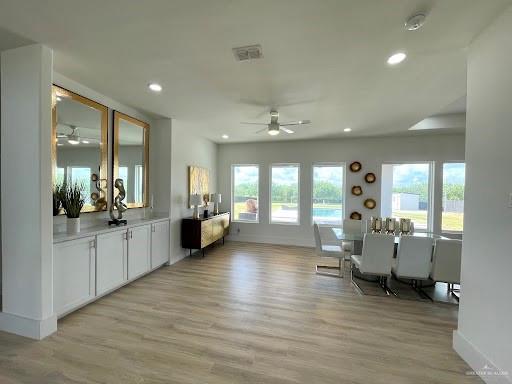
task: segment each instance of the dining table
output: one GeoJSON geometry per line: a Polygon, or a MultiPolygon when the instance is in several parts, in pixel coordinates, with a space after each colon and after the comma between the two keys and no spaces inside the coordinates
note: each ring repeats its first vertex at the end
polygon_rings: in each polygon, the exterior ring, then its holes
{"type": "MultiPolygon", "coordinates": [[[[338,227],[333,227],[332,230],[338,241],[347,241],[362,242],[364,237],[364,233],[356,233],[358,234],[350,233],[345,233],[342,228],[338,227]]],[[[416,232],[413,234],[407,234],[397,235],[395,234],[394,238],[395,244],[398,244],[401,236],[429,237],[435,240],[440,239],[447,239],[447,237],[430,232],[416,232]]]]}

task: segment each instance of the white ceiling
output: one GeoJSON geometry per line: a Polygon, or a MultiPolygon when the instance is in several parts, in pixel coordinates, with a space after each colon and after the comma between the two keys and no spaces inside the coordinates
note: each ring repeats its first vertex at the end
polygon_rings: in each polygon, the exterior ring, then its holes
{"type": "MultiPolygon", "coordinates": [[[[31,40],[46,44],[55,50],[55,68],[59,72],[121,102],[157,115],[173,117],[183,127],[218,142],[223,133],[230,135],[229,141],[275,140],[343,136],[343,128],[352,127],[352,136],[399,134],[426,117],[436,114],[466,94],[466,48],[473,38],[503,10],[512,4],[511,0],[248,0],[154,0],[150,1],[102,0],[75,1],[59,0],[0,0],[0,26],[31,40]],[[253,134],[259,127],[239,125],[241,121],[267,122],[270,107],[278,107],[281,121],[307,119],[314,121],[311,125],[298,127],[296,135],[273,138],[265,134],[253,134]],[[262,44],[264,59],[248,62],[235,62],[231,48],[250,44],[262,44]],[[403,27],[404,20],[417,10],[427,10],[429,15],[424,27],[417,32],[407,32],[403,27]],[[408,59],[396,67],[386,66],[387,56],[399,50],[408,52],[408,59]],[[165,88],[159,95],[148,92],[146,86],[149,81],[159,81],[165,88]]],[[[4,31],[0,30],[0,48],[2,44],[4,31]]]]}

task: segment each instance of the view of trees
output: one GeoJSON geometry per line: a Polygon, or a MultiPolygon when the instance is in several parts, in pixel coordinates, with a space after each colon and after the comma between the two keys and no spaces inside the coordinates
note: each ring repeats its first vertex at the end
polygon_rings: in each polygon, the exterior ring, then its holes
{"type": "Polygon", "coordinates": [[[341,203],[343,198],[342,194],[342,190],[336,184],[326,181],[318,181],[314,183],[313,197],[315,202],[337,203],[341,203]]]}
{"type": "MultiPolygon", "coordinates": [[[[317,181],[314,186],[313,196],[315,201],[324,201],[330,203],[341,203],[343,197],[342,190],[336,184],[326,181],[317,181]]],[[[291,202],[296,202],[298,198],[298,195],[296,186],[290,185],[280,185],[272,185],[272,194],[274,201],[291,202]]],[[[257,198],[257,183],[241,183],[236,186],[234,195],[237,197],[250,198],[248,197],[257,198]]]]}
{"type": "MultiPolygon", "coordinates": [[[[416,183],[411,185],[397,186],[393,187],[393,193],[407,193],[416,194],[420,196],[420,201],[427,201],[428,197],[428,183],[416,183]]],[[[464,200],[464,184],[445,184],[444,189],[446,193],[445,197],[449,200],[464,200]]]]}

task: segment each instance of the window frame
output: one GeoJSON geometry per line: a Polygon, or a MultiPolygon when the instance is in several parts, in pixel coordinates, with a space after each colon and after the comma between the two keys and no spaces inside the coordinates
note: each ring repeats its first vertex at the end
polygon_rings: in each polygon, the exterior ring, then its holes
{"type": "MultiPolygon", "coordinates": [[[[441,169],[441,186],[440,190],[441,194],[440,219],[439,226],[440,224],[440,230],[441,234],[447,234],[460,235],[464,233],[464,224],[462,231],[446,230],[443,229],[443,216],[444,208],[443,204],[444,196],[444,164],[464,164],[464,170],[466,171],[466,161],[464,160],[444,160],[441,163],[440,171],[441,169]]],[[[466,182],[465,177],[464,178],[464,193],[465,189],[466,182]]],[[[466,172],[465,172],[464,176],[466,176],[466,172]]],[[[464,200],[465,202],[465,195],[464,200]]]]}
{"type": "MultiPolygon", "coordinates": [[[[343,221],[346,216],[346,208],[347,190],[346,185],[347,171],[346,162],[312,162],[311,165],[311,173],[310,171],[311,179],[311,184],[310,207],[310,223],[312,227],[315,224],[313,211],[314,207],[313,199],[314,197],[314,168],[318,167],[327,166],[325,167],[334,166],[338,166],[343,169],[342,188],[342,215],[340,225],[343,225],[343,221]]],[[[331,226],[333,225],[327,224],[318,223],[319,226],[331,226]]]]}
{"type": "Polygon", "coordinates": [[[260,215],[261,211],[260,204],[260,187],[261,179],[260,164],[240,164],[231,164],[231,222],[241,223],[258,224],[260,223],[260,215]],[[252,221],[246,220],[235,219],[234,200],[234,189],[235,185],[234,172],[235,167],[257,167],[258,171],[258,179],[257,183],[258,189],[257,193],[258,209],[257,220],[252,221]]]}
{"type": "MultiPolygon", "coordinates": [[[[417,228],[416,225],[413,231],[423,233],[433,233],[434,223],[434,209],[435,177],[435,161],[431,160],[417,161],[406,161],[386,161],[381,163],[381,170],[383,165],[395,165],[418,164],[427,164],[429,168],[428,182],[427,219],[427,228],[425,229],[417,228]]],[[[382,216],[382,200],[381,203],[381,210],[379,214],[382,216]]],[[[382,195],[382,179],[381,181],[381,197],[382,195]]]]}
{"type": "Polygon", "coordinates": [[[300,205],[301,192],[300,194],[301,186],[300,180],[301,176],[301,163],[273,163],[269,165],[269,225],[281,225],[300,226],[301,221],[300,217],[301,213],[300,205]],[[298,171],[297,189],[297,222],[291,222],[273,221],[272,218],[272,171],[273,167],[296,167],[298,171]]]}

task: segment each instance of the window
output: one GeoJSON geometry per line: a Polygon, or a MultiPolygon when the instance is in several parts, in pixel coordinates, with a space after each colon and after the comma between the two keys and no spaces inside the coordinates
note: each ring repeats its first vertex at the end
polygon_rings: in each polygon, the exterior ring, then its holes
{"type": "Polygon", "coordinates": [[[232,165],[232,203],[233,221],[253,222],[259,222],[259,209],[258,205],[259,201],[259,165],[232,165]]]}
{"type": "Polygon", "coordinates": [[[91,197],[90,199],[91,191],[91,169],[87,167],[75,167],[73,166],[68,168],[68,178],[69,182],[73,185],[78,184],[83,187],[83,196],[86,204],[91,204],[91,197]]]}
{"type": "Polygon", "coordinates": [[[278,165],[272,165],[270,171],[271,187],[270,189],[271,199],[270,223],[295,224],[299,224],[299,184],[300,166],[297,164],[280,164],[278,165]]]}
{"type": "Polygon", "coordinates": [[[313,222],[319,224],[342,225],[343,215],[344,164],[319,164],[313,166],[312,174],[313,178],[312,203],[312,216],[313,222]]]}
{"type": "Polygon", "coordinates": [[[135,171],[134,198],[134,202],[137,203],[143,203],[143,193],[144,179],[143,175],[144,167],[141,165],[135,165],[135,171]]]}
{"type": "Polygon", "coordinates": [[[443,200],[442,205],[443,209],[442,216],[442,231],[451,232],[463,232],[464,202],[465,172],[465,163],[443,163],[443,200]]]}
{"type": "Polygon", "coordinates": [[[55,185],[62,185],[64,182],[65,175],[64,168],[60,168],[58,167],[56,168],[55,179],[55,185]]]}
{"type": "Polygon", "coordinates": [[[382,168],[381,201],[381,213],[383,217],[408,218],[412,220],[415,230],[428,231],[432,228],[431,222],[430,205],[430,187],[431,163],[413,163],[411,164],[384,164],[382,168]]]}

